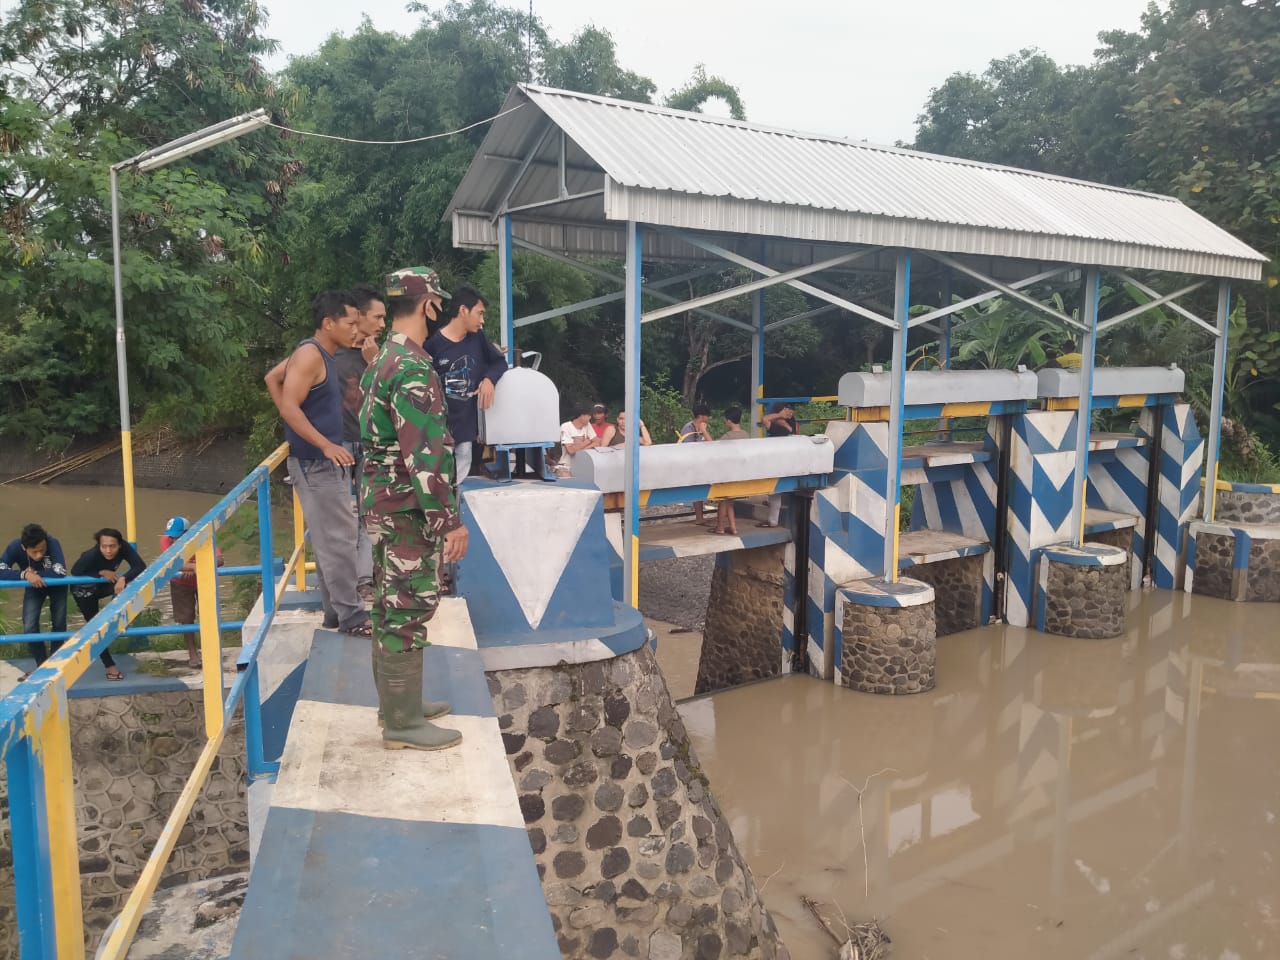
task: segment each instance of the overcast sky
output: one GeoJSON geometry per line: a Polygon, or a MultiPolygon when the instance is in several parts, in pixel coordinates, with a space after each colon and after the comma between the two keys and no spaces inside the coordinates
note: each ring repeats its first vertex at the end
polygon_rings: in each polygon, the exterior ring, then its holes
{"type": "MultiPolygon", "coordinates": [[[[1148,0],[1076,0],[1071,6],[1058,0],[877,0],[812,0],[788,3],[759,0],[646,0],[642,3],[607,0],[534,0],[534,9],[555,39],[565,41],[589,23],[608,30],[616,39],[620,64],[655,80],[661,95],[684,84],[698,62],[739,87],[752,122],[881,143],[914,139],[914,121],[931,90],[956,70],[980,73],[991,59],[1036,46],[1064,65],[1090,62],[1100,30],[1137,28],[1148,0]]],[[[405,11],[405,0],[262,0],[271,14],[266,33],[282,42],[283,52],[272,65],[283,66],[289,56],[313,52],[330,32],[351,33],[366,12],[377,28],[411,33],[419,18],[405,11]]]]}

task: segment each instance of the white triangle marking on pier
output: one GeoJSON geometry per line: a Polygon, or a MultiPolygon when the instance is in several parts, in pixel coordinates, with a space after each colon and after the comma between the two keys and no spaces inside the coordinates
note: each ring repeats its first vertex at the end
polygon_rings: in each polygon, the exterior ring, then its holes
{"type": "Polygon", "coordinates": [[[484,491],[483,495],[471,494],[467,499],[473,515],[530,626],[537,629],[575,548],[600,496],[598,491],[559,488],[549,497],[549,490],[523,484],[512,490],[484,491]]]}

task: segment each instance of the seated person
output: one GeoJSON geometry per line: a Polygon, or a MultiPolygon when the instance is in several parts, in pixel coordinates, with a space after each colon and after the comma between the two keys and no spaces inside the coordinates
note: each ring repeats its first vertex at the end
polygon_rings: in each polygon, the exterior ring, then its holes
{"type": "MultiPolygon", "coordinates": [[[[72,567],[70,575],[78,577],[100,577],[108,583],[77,585],[72,587],[71,594],[87,624],[99,611],[101,601],[116,596],[145,569],[145,563],[132,545],[126,542],[122,533],[116,528],[103,528],[94,534],[95,546],[84,551],[72,567]],[[128,570],[122,575],[116,572],[122,561],[128,563],[128,570]]],[[[100,655],[108,680],[115,681],[123,680],[124,676],[116,665],[109,649],[104,649],[100,655]]]]}
{"type": "Polygon", "coordinates": [[[574,455],[584,450],[604,445],[590,424],[591,412],[584,404],[570,407],[571,418],[561,424],[561,438],[562,454],[555,468],[557,477],[566,478],[572,476],[572,464],[574,455]]]}
{"type": "Polygon", "coordinates": [[[601,403],[597,403],[592,407],[590,425],[597,437],[601,439],[603,446],[610,446],[613,437],[616,433],[616,428],[607,421],[607,407],[601,403]]]}
{"type": "MultiPolygon", "coordinates": [[[[40,634],[40,616],[45,600],[49,601],[52,633],[67,633],[66,621],[67,589],[65,585],[47,586],[44,577],[67,577],[63,551],[58,540],[48,535],[42,525],[31,523],[23,527],[20,537],[10,542],[0,556],[0,579],[26,581],[29,585],[23,592],[22,619],[23,633],[40,634]]],[[[64,640],[28,641],[28,649],[38,668],[51,654],[59,649],[64,640]]],[[[19,681],[25,681],[31,674],[23,674],[19,681]]]]}
{"type": "MultiPolygon", "coordinates": [[[[626,411],[620,411],[616,416],[617,423],[616,428],[607,443],[608,447],[620,446],[626,442],[626,411]]],[[[652,440],[643,420],[639,421],[640,428],[639,445],[647,446],[652,444],[652,440]]]]}

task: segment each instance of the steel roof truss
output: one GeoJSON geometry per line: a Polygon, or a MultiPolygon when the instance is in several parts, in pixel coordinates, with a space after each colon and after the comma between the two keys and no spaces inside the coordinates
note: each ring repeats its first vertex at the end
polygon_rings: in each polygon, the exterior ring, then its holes
{"type": "MultiPolygon", "coordinates": [[[[944,254],[931,252],[929,256],[959,272],[979,281],[1000,292],[1040,311],[1080,331],[1086,331],[1085,325],[1075,319],[1024,294],[1014,287],[997,281],[975,270],[944,254]]],[[[932,318],[936,318],[936,313],[928,315],[932,318]]]]}

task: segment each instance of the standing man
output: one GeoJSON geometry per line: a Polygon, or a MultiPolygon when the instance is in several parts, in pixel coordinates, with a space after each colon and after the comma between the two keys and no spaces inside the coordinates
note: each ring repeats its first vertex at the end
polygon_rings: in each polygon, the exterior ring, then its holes
{"type": "Polygon", "coordinates": [[[355,458],[342,441],[342,391],[334,356],[340,348],[354,346],[357,335],[357,312],[352,294],[342,291],[326,291],[318,295],[312,305],[314,335],[300,343],[286,363],[284,381],[276,391],[271,372],[264,378],[285,424],[285,434],[290,446],[289,471],[302,505],[316,559],[317,573],[327,626],[355,636],[370,636],[369,618],[359,598],[356,583],[356,519],[351,502],[355,458]]]}
{"type": "MultiPolygon", "coordinates": [[[[0,555],[0,579],[27,581],[28,586],[23,592],[22,620],[24,633],[35,634],[40,633],[40,616],[45,600],[49,601],[52,633],[66,633],[67,589],[66,585],[48,586],[43,577],[66,577],[67,573],[63,551],[58,540],[48,535],[42,526],[32,523],[23,527],[19,538],[11,542],[0,555]]],[[[58,650],[64,641],[60,639],[48,642],[28,640],[28,648],[37,668],[54,652],[58,650]]],[[[20,679],[25,680],[31,674],[24,674],[20,679]]]]}
{"type": "MultiPolygon", "coordinates": [[[[363,456],[360,438],[359,415],[362,402],[360,381],[367,366],[377,355],[379,348],[378,338],[385,327],[386,309],[382,294],[367,284],[359,284],[350,290],[358,312],[356,344],[350,347],[339,347],[334,356],[342,398],[342,425],[343,443],[355,458],[353,475],[359,481],[363,456]]],[[[370,544],[362,521],[358,484],[352,488],[352,508],[357,518],[356,550],[357,590],[362,602],[372,599],[372,557],[370,544]]],[[[287,358],[278,364],[267,375],[268,388],[278,407],[288,362],[287,358]]]]}
{"type": "Polygon", "coordinates": [[[483,331],[487,301],[471,287],[461,287],[453,297],[441,291],[439,296],[451,300],[446,324],[427,340],[423,347],[432,359],[447,396],[449,430],[453,438],[457,484],[470,475],[474,457],[474,445],[478,437],[478,411],[488,409],[493,401],[495,385],[507,369],[506,357],[487,338],[483,331]]]}
{"type": "Polygon", "coordinates": [[[372,663],[385,749],[441,750],[461,742],[460,732],[437,726],[429,721],[450,711],[448,702],[423,701],[423,648],[428,645],[427,630],[439,604],[438,566],[463,559],[469,536],[461,523],[453,482],[453,442],[447,427],[443,387],[423,346],[429,321],[434,321],[444,296],[437,273],[428,267],[411,267],[391,273],[386,279],[387,303],[393,331],[362,380],[364,399],[360,420],[365,459],[361,486],[365,518],[373,549],[374,583],[372,663]]]}
{"type": "MultiPolygon", "coordinates": [[[[769,437],[781,437],[798,435],[798,426],[793,409],[788,403],[778,402],[772,406],[770,412],[764,415],[763,424],[769,437]]],[[[775,527],[779,525],[783,494],[770,494],[767,499],[768,507],[768,519],[757,523],[757,527],[775,527]]]]}

